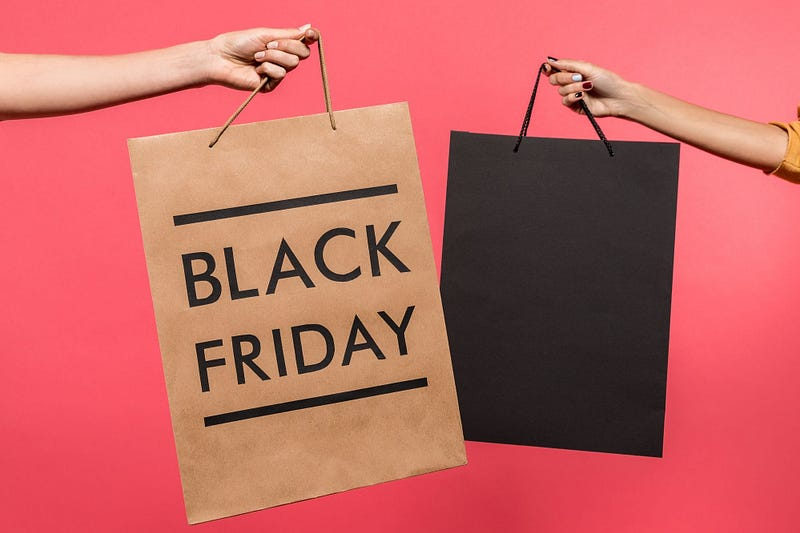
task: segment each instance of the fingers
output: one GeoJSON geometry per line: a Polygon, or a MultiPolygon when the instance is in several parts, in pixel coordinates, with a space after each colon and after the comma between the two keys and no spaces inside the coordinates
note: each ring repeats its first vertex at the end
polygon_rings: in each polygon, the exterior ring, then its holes
{"type": "Polygon", "coordinates": [[[582,74],[573,72],[555,72],[548,75],[549,80],[552,85],[565,85],[570,84],[574,82],[582,82],[584,78],[582,74]]]}
{"type": "Polygon", "coordinates": [[[595,117],[616,116],[620,114],[620,110],[631,98],[635,98],[634,92],[631,88],[631,84],[614,72],[588,62],[568,59],[559,60],[547,58],[542,67],[542,73],[547,75],[550,83],[556,87],[562,98],[563,104],[580,113],[583,109],[588,109],[595,117]]]}
{"type": "Polygon", "coordinates": [[[568,107],[571,107],[579,109],[579,102],[583,99],[585,95],[583,91],[577,92],[565,95],[562,99],[562,104],[568,107]]]}
{"type": "Polygon", "coordinates": [[[556,60],[548,58],[547,65],[553,67],[558,70],[581,74],[585,78],[590,77],[595,67],[592,64],[585,61],[578,60],[564,59],[556,60]]]}
{"type": "Polygon", "coordinates": [[[298,40],[275,40],[266,44],[266,50],[257,52],[254,56],[256,61],[276,61],[285,66],[297,66],[283,63],[287,60],[289,55],[299,59],[297,60],[306,59],[310,54],[310,50],[306,44],[298,40]]]}
{"type": "Polygon", "coordinates": [[[298,62],[309,57],[310,51],[308,44],[314,44],[319,38],[319,32],[308,24],[298,28],[276,29],[260,29],[256,42],[261,41],[262,45],[252,52],[252,60],[259,63],[270,62],[290,70],[297,66],[298,62]]]}
{"type": "Polygon", "coordinates": [[[543,67],[543,73],[548,76],[549,80],[552,85],[558,85],[564,87],[570,84],[595,80],[600,74],[599,69],[590,63],[584,61],[572,60],[557,60],[549,58],[543,67]]]}
{"type": "Polygon", "coordinates": [[[273,91],[281,82],[283,78],[279,79],[272,78],[270,77],[262,92],[269,92],[273,91]]]}
{"type": "Polygon", "coordinates": [[[280,66],[287,70],[291,70],[295,68],[303,57],[276,49],[268,49],[268,50],[257,53],[254,57],[257,62],[264,64],[269,63],[280,66]]]}
{"type": "Polygon", "coordinates": [[[581,74],[569,72],[554,73],[550,77],[550,84],[558,86],[558,91],[561,96],[565,97],[586,91],[591,91],[593,88],[593,83],[590,81],[583,81],[583,77],[581,74]]]}
{"type": "Polygon", "coordinates": [[[254,61],[263,64],[256,69],[259,74],[273,77],[273,73],[281,77],[287,72],[297,67],[300,61],[309,57],[310,50],[306,42],[314,43],[319,39],[319,32],[308,25],[304,25],[297,30],[270,30],[272,31],[281,32],[285,35],[292,33],[291,37],[271,40],[265,44],[265,50],[259,51],[254,54],[254,61]],[[277,66],[282,67],[283,74],[280,69],[273,68],[277,66]],[[298,34],[299,30],[303,34],[298,34]]]}
{"type": "Polygon", "coordinates": [[[273,64],[275,63],[265,62],[254,70],[261,76],[266,76],[273,80],[279,80],[284,78],[287,73],[287,69],[279,65],[273,64]]]}
{"type": "Polygon", "coordinates": [[[279,49],[293,53],[297,52],[308,54],[307,45],[315,43],[319,40],[319,30],[313,28],[309,23],[298,28],[274,29],[263,29],[260,35],[261,40],[265,46],[272,42],[277,42],[280,44],[279,49]]]}
{"type": "MultiPolygon", "coordinates": [[[[305,30],[304,38],[303,41],[308,44],[312,44],[318,41],[320,37],[319,30],[310,27],[305,30]]],[[[301,29],[302,31],[302,26],[301,29]]]]}
{"type": "Polygon", "coordinates": [[[590,91],[593,87],[593,83],[589,81],[580,81],[575,83],[571,83],[559,87],[558,91],[561,96],[565,96],[571,94],[582,91],[590,91]]]}
{"type": "Polygon", "coordinates": [[[318,35],[318,32],[312,28],[310,24],[306,24],[297,28],[282,28],[278,29],[270,28],[265,28],[261,30],[260,38],[265,44],[271,41],[280,40],[298,40],[304,37],[311,39],[315,41],[318,35]],[[313,38],[309,35],[313,33],[313,38]]]}
{"type": "Polygon", "coordinates": [[[592,74],[592,65],[586,62],[570,60],[553,60],[549,58],[543,69],[543,73],[547,75],[551,85],[558,86],[558,91],[562,98],[562,104],[580,113],[582,108],[579,104],[581,100],[585,97],[585,92],[593,90],[593,82],[585,79],[592,74]]]}
{"type": "Polygon", "coordinates": [[[295,29],[269,30],[274,33],[269,37],[281,36],[266,43],[265,49],[254,54],[254,60],[261,64],[254,70],[262,77],[266,76],[269,80],[262,91],[269,92],[275,89],[288,72],[297,67],[301,60],[308,58],[310,54],[309,44],[317,42],[319,38],[319,31],[308,25],[295,29]]]}

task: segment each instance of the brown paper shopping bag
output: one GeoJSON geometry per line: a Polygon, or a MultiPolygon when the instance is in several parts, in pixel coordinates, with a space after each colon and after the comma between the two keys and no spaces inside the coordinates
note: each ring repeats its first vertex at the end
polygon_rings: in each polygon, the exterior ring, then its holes
{"type": "Polygon", "coordinates": [[[336,112],[337,130],[333,132],[325,114],[235,126],[213,150],[208,148],[210,129],[129,140],[129,147],[188,520],[195,523],[464,464],[465,453],[439,292],[408,109],[405,103],[336,112]]]}

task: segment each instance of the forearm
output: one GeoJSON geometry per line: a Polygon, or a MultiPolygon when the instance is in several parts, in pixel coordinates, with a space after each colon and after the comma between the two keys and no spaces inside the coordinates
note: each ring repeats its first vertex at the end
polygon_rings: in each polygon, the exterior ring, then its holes
{"type": "Polygon", "coordinates": [[[202,85],[209,82],[201,63],[208,55],[206,42],[194,42],[158,50],[115,56],[76,56],[0,54],[0,120],[58,115],[91,110],[202,85]]]}
{"type": "Polygon", "coordinates": [[[628,90],[630,95],[620,109],[619,116],[635,121],[664,134],[711,153],[730,160],[767,171],[775,170],[784,158],[787,145],[787,135],[783,130],[768,124],[756,122],[718,112],[694,105],[638,84],[629,84],[628,90]]]}

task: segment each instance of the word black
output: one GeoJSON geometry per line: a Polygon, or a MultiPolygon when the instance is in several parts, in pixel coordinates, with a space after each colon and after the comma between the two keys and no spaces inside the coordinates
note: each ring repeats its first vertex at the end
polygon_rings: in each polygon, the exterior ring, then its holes
{"type": "MultiPolygon", "coordinates": [[[[218,277],[214,275],[217,263],[213,255],[205,250],[181,255],[189,305],[193,307],[211,304],[219,300],[222,294],[222,283],[218,277]],[[208,296],[198,297],[198,284],[205,284],[211,288],[208,296]],[[194,263],[203,263],[206,267],[197,273],[194,268],[194,263]]],[[[316,286],[286,240],[282,239],[277,252],[265,293],[267,295],[275,293],[279,280],[298,277],[308,289],[316,286]]],[[[400,272],[411,271],[388,247],[388,243],[401,221],[392,221],[381,237],[377,238],[374,225],[367,225],[365,232],[372,277],[381,276],[381,256],[400,272]]],[[[326,232],[318,238],[314,247],[314,258],[317,269],[326,278],[335,282],[349,282],[362,275],[361,266],[357,266],[348,272],[336,272],[329,267],[325,260],[325,248],[332,239],[339,237],[356,238],[355,230],[338,226],[326,232]]],[[[237,278],[233,247],[225,247],[223,251],[230,297],[233,300],[258,296],[260,291],[256,288],[241,289],[237,278]]]]}

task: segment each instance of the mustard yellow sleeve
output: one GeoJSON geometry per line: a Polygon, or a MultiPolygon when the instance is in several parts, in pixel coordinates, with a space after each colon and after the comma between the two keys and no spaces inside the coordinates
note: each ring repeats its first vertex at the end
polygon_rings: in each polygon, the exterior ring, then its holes
{"type": "MultiPolygon", "coordinates": [[[[796,183],[800,183],[800,120],[789,123],[775,122],[769,122],[773,125],[782,129],[787,132],[788,138],[787,149],[783,160],[779,166],[770,173],[787,180],[796,183]]],[[[798,116],[800,119],[800,107],[798,107],[798,116]]]]}

